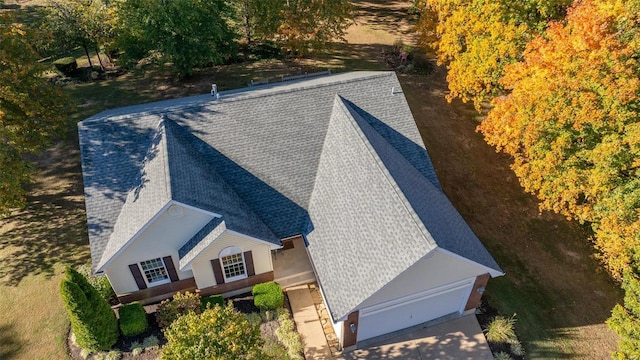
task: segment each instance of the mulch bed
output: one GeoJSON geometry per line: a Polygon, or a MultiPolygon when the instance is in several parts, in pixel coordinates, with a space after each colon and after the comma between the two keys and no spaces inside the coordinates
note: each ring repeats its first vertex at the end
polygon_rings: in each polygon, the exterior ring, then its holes
{"type": "MultiPolygon", "coordinates": [[[[481,327],[484,331],[485,328],[496,316],[503,315],[499,313],[497,309],[496,309],[491,306],[483,299],[481,305],[477,308],[480,310],[476,312],[476,316],[481,327]]],[[[510,344],[506,343],[499,343],[495,342],[487,341],[491,351],[494,355],[499,352],[504,352],[510,355],[512,359],[517,360],[523,360],[527,357],[523,356],[518,356],[511,353],[510,344]]]]}
{"type": "MultiPolygon", "coordinates": [[[[121,337],[111,350],[120,351],[122,355],[121,360],[154,360],[160,358],[160,349],[150,350],[146,350],[141,354],[135,357],[130,351],[132,342],[143,343],[144,339],[152,335],[158,338],[160,347],[166,343],[166,339],[156,321],[155,312],[158,304],[152,304],[145,307],[149,324],[149,328],[144,333],[134,337],[121,337]]],[[[259,313],[260,309],[255,306],[253,300],[253,296],[250,292],[227,298],[226,301],[232,300],[235,309],[242,313],[248,314],[251,313],[259,313]]],[[[75,360],[84,360],[80,355],[81,349],[71,341],[71,332],[70,330],[67,339],[68,352],[71,358],[75,360]]],[[[277,321],[274,320],[261,325],[262,332],[273,336],[278,326],[277,321]]]]}

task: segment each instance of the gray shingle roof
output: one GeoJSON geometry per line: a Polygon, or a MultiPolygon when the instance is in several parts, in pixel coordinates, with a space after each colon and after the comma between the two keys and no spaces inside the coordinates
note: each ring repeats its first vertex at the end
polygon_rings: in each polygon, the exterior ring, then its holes
{"type": "Polygon", "coordinates": [[[208,223],[186,243],[178,250],[179,260],[179,266],[181,270],[191,263],[199,253],[205,249],[227,229],[222,218],[215,217],[208,223]]]}
{"type": "Polygon", "coordinates": [[[354,109],[337,95],[323,149],[309,210],[314,229],[308,236],[310,254],[330,310],[334,319],[341,319],[365,300],[438,246],[476,261],[490,268],[498,270],[498,266],[442,192],[437,188],[384,138],[354,109]]]}
{"type": "MultiPolygon", "coordinates": [[[[393,72],[357,72],[294,82],[223,92],[220,99],[200,96],[112,110],[95,115],[80,124],[80,137],[93,264],[100,259],[119,226],[118,214],[128,209],[127,196],[140,183],[121,178],[151,171],[152,167],[143,161],[159,126],[166,137],[165,148],[169,178],[165,181],[172,199],[222,215],[226,227],[269,241],[300,234],[309,235],[310,252],[328,296],[329,306],[334,316],[357,304],[357,299],[372,293],[381,284],[370,281],[369,273],[384,273],[380,282],[387,282],[437,245],[485,265],[500,269],[444,196],[397,78],[393,72]],[[339,279],[327,268],[334,262],[346,268],[348,256],[343,254],[359,254],[356,260],[369,270],[339,279]],[[403,234],[403,246],[412,251],[398,253],[392,263],[377,261],[397,243],[398,234],[403,234]],[[451,226],[460,227],[451,237],[447,232],[451,226]],[[387,232],[390,237],[373,236],[387,232]],[[429,206],[447,208],[437,211],[429,206]]],[[[187,259],[219,227],[209,224],[180,250],[180,257],[187,259]]],[[[127,241],[117,239],[115,246],[127,241]]]]}

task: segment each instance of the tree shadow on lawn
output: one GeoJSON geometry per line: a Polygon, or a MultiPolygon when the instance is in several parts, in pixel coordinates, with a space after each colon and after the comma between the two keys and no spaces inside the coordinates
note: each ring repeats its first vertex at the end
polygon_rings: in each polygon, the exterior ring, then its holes
{"type": "Polygon", "coordinates": [[[19,352],[23,345],[18,336],[12,324],[0,325],[0,359],[4,359],[7,360],[15,357],[19,352]]]}
{"type": "Polygon", "coordinates": [[[74,266],[86,263],[89,257],[87,242],[86,221],[80,176],[80,169],[78,151],[64,143],[60,143],[42,154],[36,161],[37,165],[36,182],[29,187],[26,206],[22,209],[16,210],[8,216],[0,219],[0,250],[3,260],[0,264],[0,285],[17,286],[23,278],[31,275],[44,275],[51,278],[54,274],[54,264],[64,263],[74,266]]]}

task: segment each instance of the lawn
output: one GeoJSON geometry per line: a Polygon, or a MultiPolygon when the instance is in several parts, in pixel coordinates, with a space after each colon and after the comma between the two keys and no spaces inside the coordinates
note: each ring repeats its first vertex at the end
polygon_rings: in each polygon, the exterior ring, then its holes
{"type": "MultiPolygon", "coordinates": [[[[401,75],[400,80],[445,192],[508,274],[490,282],[486,294],[491,304],[506,315],[517,313],[517,330],[530,358],[606,358],[615,347],[616,337],[603,324],[613,305],[621,300],[621,293],[593,259],[588,230],[559,216],[538,211],[535,199],[524,193],[509,167],[509,158],[494,152],[475,131],[479,117],[472,107],[458,102],[449,104],[443,99],[446,92],[445,70],[439,67],[433,75],[401,75]]],[[[145,68],[113,79],[67,86],[66,90],[78,104],[76,112],[70,120],[68,136],[36,158],[37,170],[36,182],[31,186],[27,207],[0,221],[0,312],[0,359],[61,359],[66,357],[64,341],[68,326],[58,293],[59,281],[64,264],[78,265],[89,261],[80,164],[74,123],[104,109],[175,97],[207,93],[211,83],[217,83],[222,90],[245,86],[250,80],[331,69],[335,71],[358,70],[384,70],[381,53],[398,38],[410,44],[414,39],[408,13],[410,1],[357,1],[358,18],[347,35],[348,44],[338,44],[330,51],[316,58],[291,61],[272,60],[207,69],[184,81],[174,79],[165,68],[145,68]]]]}

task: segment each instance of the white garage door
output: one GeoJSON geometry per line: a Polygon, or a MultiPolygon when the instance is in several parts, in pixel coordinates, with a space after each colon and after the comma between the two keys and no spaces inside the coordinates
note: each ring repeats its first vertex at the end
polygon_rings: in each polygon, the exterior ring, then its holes
{"type": "Polygon", "coordinates": [[[377,305],[368,309],[361,310],[359,318],[357,340],[359,341],[402,329],[428,321],[453,313],[461,312],[466,303],[472,284],[466,284],[447,289],[434,294],[424,295],[424,296],[383,307],[377,305]]]}

